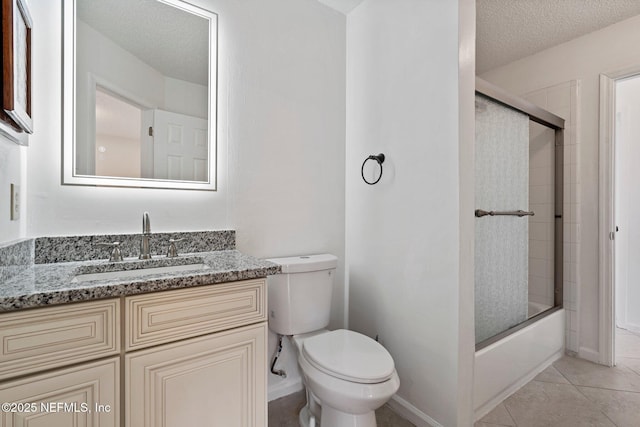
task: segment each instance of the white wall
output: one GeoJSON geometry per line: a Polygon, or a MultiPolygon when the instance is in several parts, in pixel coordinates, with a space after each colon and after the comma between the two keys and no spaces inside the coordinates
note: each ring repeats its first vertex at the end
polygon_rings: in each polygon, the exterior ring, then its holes
{"type": "Polygon", "coordinates": [[[640,333],[640,262],[640,225],[637,220],[640,216],[640,194],[637,189],[640,181],[640,171],[637,166],[640,155],[640,120],[640,78],[635,78],[621,81],[616,84],[616,127],[615,156],[616,160],[615,199],[616,225],[620,227],[615,240],[616,325],[640,333]]]}
{"type": "Polygon", "coordinates": [[[0,244],[25,237],[26,233],[26,194],[27,190],[26,169],[26,147],[19,146],[0,135],[0,244]],[[12,183],[20,186],[21,196],[21,215],[19,220],[10,220],[10,186],[12,183]]]}
{"type": "Polygon", "coordinates": [[[96,145],[99,147],[104,147],[104,152],[97,151],[96,156],[96,176],[111,176],[140,178],[141,161],[140,157],[140,139],[135,139],[112,135],[100,134],[96,134],[96,145]]]}
{"type": "Polygon", "coordinates": [[[577,254],[580,267],[578,288],[579,354],[592,360],[597,360],[599,356],[598,309],[599,300],[598,285],[598,141],[599,73],[620,70],[632,65],[640,65],[640,51],[636,48],[640,43],[640,16],[636,16],[598,31],[527,57],[486,73],[480,76],[515,94],[523,94],[541,88],[572,80],[581,80],[579,108],[580,121],[577,130],[581,139],[579,155],[578,188],[577,197],[581,207],[576,216],[581,225],[579,236],[580,248],[577,254]]]}
{"type": "MultiPolygon", "coordinates": [[[[463,13],[459,21],[458,2],[366,0],[347,16],[347,234],[346,240],[349,286],[350,327],[372,337],[377,335],[394,358],[401,384],[393,405],[415,416],[411,420],[422,425],[439,423],[446,426],[471,425],[470,412],[471,368],[473,364],[473,306],[472,271],[473,225],[472,221],[473,179],[470,174],[459,169],[459,165],[473,168],[473,58],[473,48],[468,46],[469,35],[457,29],[466,23],[473,33],[473,20],[463,13]],[[360,176],[360,165],[367,155],[385,153],[384,176],[376,186],[365,185],[360,176]],[[459,75],[459,61],[464,61],[471,72],[459,75]],[[458,56],[459,41],[467,50],[458,56]],[[462,214],[461,205],[469,209],[462,214]]],[[[473,2],[461,2],[460,9],[466,8],[473,15],[473,2]]]]}
{"type": "Polygon", "coordinates": [[[155,230],[188,230],[236,227],[245,250],[255,248],[255,254],[272,256],[290,252],[341,249],[330,243],[341,239],[343,215],[338,213],[344,204],[343,190],[344,160],[340,158],[344,150],[344,17],[313,1],[272,0],[267,4],[256,0],[238,5],[230,1],[203,0],[197,3],[219,13],[223,22],[219,30],[219,115],[218,138],[220,191],[211,192],[78,187],[60,185],[60,52],[60,4],[45,0],[33,0],[32,12],[38,19],[40,30],[34,36],[34,114],[38,119],[38,130],[28,151],[30,177],[34,181],[28,196],[31,203],[29,235],[41,235],[138,231],[141,211],[150,210],[155,230]],[[230,218],[227,200],[233,192],[234,208],[230,218]],[[230,191],[228,173],[236,180],[230,191]],[[231,155],[234,170],[228,170],[227,163],[231,155]],[[257,205],[264,212],[258,212],[246,204],[257,205]],[[310,205],[304,197],[312,198],[318,202],[310,205]]]}
{"type": "MultiPolygon", "coordinates": [[[[334,254],[340,259],[335,284],[330,328],[338,328],[345,324],[344,288],[345,164],[345,103],[346,19],[343,15],[313,0],[243,1],[218,0],[209,2],[220,12],[220,55],[228,60],[220,63],[218,68],[228,74],[228,80],[219,82],[219,92],[226,102],[219,102],[220,109],[226,109],[229,115],[229,168],[230,172],[229,205],[230,222],[237,231],[237,243],[239,249],[260,257],[274,257],[325,252],[334,254]]],[[[286,390],[290,386],[299,388],[296,357],[287,345],[284,367],[289,375],[285,381],[270,375],[270,389],[286,390]]],[[[275,337],[270,335],[270,352],[275,348],[275,337]]]]}
{"type": "Polygon", "coordinates": [[[458,8],[458,91],[459,133],[458,137],[459,181],[459,257],[457,338],[458,342],[458,352],[449,356],[458,358],[457,370],[457,425],[471,425],[473,421],[473,390],[475,363],[474,305],[475,269],[474,261],[475,253],[475,188],[475,114],[476,16],[476,2],[472,0],[458,0],[458,8]]]}
{"type": "MultiPolygon", "coordinates": [[[[34,113],[37,129],[28,152],[30,189],[28,199],[30,205],[28,234],[32,236],[139,232],[142,211],[150,211],[153,231],[197,230],[231,228],[237,229],[237,249],[259,257],[268,257],[327,252],[337,255],[340,260],[336,279],[331,327],[342,327],[345,317],[344,294],[345,54],[345,16],[313,0],[251,0],[240,2],[229,0],[198,0],[193,3],[219,13],[218,70],[218,192],[78,187],[60,185],[61,115],[61,51],[60,2],[33,0],[31,10],[39,31],[34,32],[34,113]]],[[[295,374],[295,357],[289,356],[290,372],[295,374]]],[[[287,380],[295,383],[300,378],[292,374],[287,380]]],[[[271,335],[270,348],[276,344],[271,335]]]]}
{"type": "Polygon", "coordinates": [[[208,115],[208,92],[207,87],[202,85],[168,77],[165,76],[164,83],[164,91],[165,99],[163,109],[172,112],[179,113],[206,119],[208,115]]]}

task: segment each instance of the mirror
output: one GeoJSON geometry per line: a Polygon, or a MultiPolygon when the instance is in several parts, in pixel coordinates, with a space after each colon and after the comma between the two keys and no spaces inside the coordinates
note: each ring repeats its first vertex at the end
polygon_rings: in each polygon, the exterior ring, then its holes
{"type": "Polygon", "coordinates": [[[65,0],[63,4],[64,24],[64,47],[63,184],[79,185],[216,190],[216,125],[217,15],[179,0],[65,0]]]}

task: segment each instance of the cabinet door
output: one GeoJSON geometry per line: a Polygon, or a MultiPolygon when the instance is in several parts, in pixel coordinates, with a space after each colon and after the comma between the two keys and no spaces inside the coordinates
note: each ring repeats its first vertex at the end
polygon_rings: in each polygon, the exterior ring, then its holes
{"type": "Polygon", "coordinates": [[[119,427],[119,357],[107,360],[77,366],[72,368],[53,371],[46,374],[35,375],[20,380],[0,383],[0,402],[11,402],[14,406],[4,407],[0,415],[0,427],[119,427]]]}
{"type": "Polygon", "coordinates": [[[125,356],[126,374],[126,397],[125,418],[127,427],[172,427],[195,426],[218,427],[266,427],[266,377],[267,363],[266,359],[267,323],[253,325],[131,353],[125,356]]]}

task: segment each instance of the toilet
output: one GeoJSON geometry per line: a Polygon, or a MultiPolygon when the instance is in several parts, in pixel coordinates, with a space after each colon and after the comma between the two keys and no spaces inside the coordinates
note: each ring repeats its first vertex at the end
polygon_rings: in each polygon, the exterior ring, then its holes
{"type": "Polygon", "coordinates": [[[373,339],[359,333],[342,329],[331,331],[325,329],[329,323],[333,278],[337,264],[337,258],[329,254],[268,259],[282,267],[282,274],[268,277],[269,328],[274,332],[291,338],[297,351],[298,359],[307,393],[307,404],[300,412],[299,418],[301,427],[376,427],[375,410],[387,402],[399,387],[399,380],[392,357],[384,347],[373,339]]]}

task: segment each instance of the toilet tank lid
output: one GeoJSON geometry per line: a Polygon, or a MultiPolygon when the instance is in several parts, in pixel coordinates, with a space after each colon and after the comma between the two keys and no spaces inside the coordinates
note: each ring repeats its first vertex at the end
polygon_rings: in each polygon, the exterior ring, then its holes
{"type": "Polygon", "coordinates": [[[334,269],[337,267],[337,257],[331,254],[319,254],[315,255],[308,255],[268,259],[266,260],[277,264],[282,267],[282,273],[298,273],[334,269]]]}

